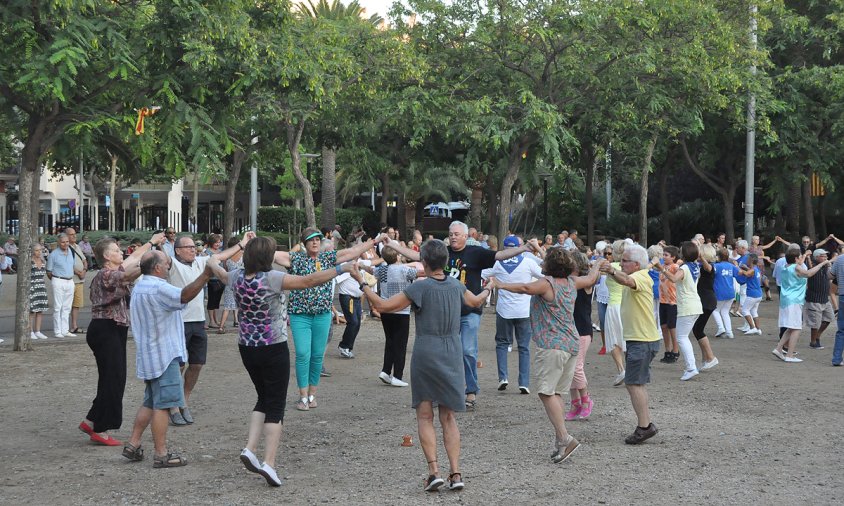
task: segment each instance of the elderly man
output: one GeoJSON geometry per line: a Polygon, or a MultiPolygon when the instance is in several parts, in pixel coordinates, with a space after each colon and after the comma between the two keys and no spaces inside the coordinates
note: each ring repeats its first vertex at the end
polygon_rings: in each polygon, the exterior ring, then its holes
{"type": "Polygon", "coordinates": [[[565,243],[568,237],[568,232],[564,230],[557,236],[557,243],[556,243],[551,247],[565,247],[565,243]]]}
{"type": "Polygon", "coordinates": [[[74,228],[67,228],[65,232],[69,240],[69,248],[74,257],[74,272],[81,273],[74,276],[74,290],[73,299],[71,307],[69,328],[71,333],[76,333],[85,332],[78,326],[78,317],[80,310],[84,304],[84,278],[88,268],[88,264],[81,246],[77,244],[77,234],[74,228]]]}
{"type": "Polygon", "coordinates": [[[10,273],[17,270],[17,262],[18,250],[15,238],[10,235],[7,240],[3,247],[7,258],[11,260],[11,268],[10,273]]]}
{"type": "Polygon", "coordinates": [[[481,246],[481,243],[479,239],[479,235],[477,229],[473,227],[468,229],[468,236],[466,241],[466,245],[471,246],[481,246]]]}
{"type": "Polygon", "coordinates": [[[136,345],[136,365],[138,378],[145,382],[144,400],[137,413],[132,433],[123,450],[123,456],[133,461],[141,461],[144,455],[141,446],[141,438],[146,428],[151,424],[154,447],[153,468],[183,467],[188,461],[181,456],[167,451],[166,438],[170,410],[185,405],[180,367],[188,359],[183,330],[182,312],[188,303],[199,295],[211,274],[211,268],[206,265],[201,273],[182,290],[166,283],[173,259],[162,251],[149,251],[141,258],[140,269],[143,276],[133,289],[130,306],[132,331],[136,345]]]}
{"type": "Polygon", "coordinates": [[[578,232],[575,230],[570,230],[568,237],[564,240],[563,248],[568,251],[572,251],[578,248],[577,242],[577,238],[578,232]]]}
{"type": "Polygon", "coordinates": [[[602,271],[624,287],[621,305],[621,316],[623,327],[623,335],[626,345],[626,371],[624,381],[637,417],[638,425],[634,432],[624,440],[628,444],[640,444],[658,433],[656,426],[651,422],[648,405],[648,394],[646,386],[650,381],[651,362],[658,353],[660,346],[660,339],[653,310],[653,280],[648,272],[649,266],[647,250],[636,244],[626,246],[621,261],[621,271],[607,264],[601,267],[602,271]]]}
{"type": "MultiPolygon", "coordinates": [[[[481,282],[481,271],[494,266],[496,261],[506,260],[528,251],[538,252],[540,248],[535,239],[522,246],[496,251],[488,250],[478,246],[467,245],[469,231],[467,225],[459,221],[453,221],[449,227],[449,262],[444,271],[465,285],[468,290],[477,295],[482,291],[481,282]]],[[[461,311],[461,333],[466,391],[466,409],[474,410],[479,389],[477,378],[478,329],[483,308],[470,307],[464,304],[461,311]]],[[[390,239],[387,245],[413,261],[420,261],[420,254],[390,239]]]]}
{"type": "Polygon", "coordinates": [[[165,240],[163,244],[162,242],[161,248],[168,256],[172,257],[176,257],[175,248],[175,241],[176,235],[175,231],[172,227],[168,227],[165,231],[165,240]]]}
{"type": "MultiPolygon", "coordinates": [[[[825,265],[812,276],[808,278],[805,299],[805,317],[807,325],[810,329],[810,348],[819,350],[824,348],[821,343],[820,339],[823,333],[833,320],[834,314],[830,298],[830,269],[829,265],[825,265]]],[[[828,252],[821,247],[811,252],[815,265],[820,265],[828,259],[828,252]]]]}
{"type": "Polygon", "coordinates": [[[69,247],[69,239],[66,233],[61,233],[58,239],[58,247],[53,250],[48,257],[46,273],[52,284],[54,303],[54,330],[56,338],[69,337],[76,337],[76,334],[70,332],[69,325],[69,319],[74,293],[74,276],[84,276],[83,272],[75,269],[75,256],[69,247]]]}
{"type": "MultiPolygon", "coordinates": [[[[203,296],[201,292],[190,300],[182,311],[184,334],[188,355],[187,367],[184,372],[184,395],[185,403],[181,409],[173,408],[170,415],[171,423],[180,426],[193,423],[194,419],[188,405],[192,391],[195,386],[202,368],[206,362],[207,348],[207,335],[205,327],[205,319],[206,315],[203,296]]],[[[191,236],[182,236],[175,240],[175,257],[168,270],[168,281],[177,288],[184,288],[195,281],[205,270],[209,256],[197,256],[197,248],[191,236]]],[[[213,256],[223,262],[245,247],[249,240],[255,236],[254,232],[247,232],[241,242],[213,256]]]]}

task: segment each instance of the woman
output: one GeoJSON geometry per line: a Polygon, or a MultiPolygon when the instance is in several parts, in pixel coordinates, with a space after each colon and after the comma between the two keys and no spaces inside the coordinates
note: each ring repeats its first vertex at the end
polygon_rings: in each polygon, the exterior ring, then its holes
{"type": "MultiPolygon", "coordinates": [[[[325,283],[308,289],[291,291],[289,299],[290,324],[296,351],[296,376],[300,397],[296,406],[297,410],[304,411],[318,407],[315,396],[320,380],[320,375],[332,319],[333,283],[325,283]]],[[[301,240],[304,246],[301,251],[291,253],[285,252],[275,252],[274,262],[288,269],[289,274],[304,276],[320,271],[333,269],[336,264],[356,259],[363,253],[382,240],[384,236],[380,236],[374,240],[368,240],[354,247],[339,251],[332,250],[320,252],[323,235],[317,228],[309,227],[302,231],[301,240]]]]}
{"type": "Polygon", "coordinates": [[[124,261],[122,252],[113,238],[100,239],[94,247],[94,253],[100,268],[90,285],[91,321],[85,340],[95,356],[98,372],[97,394],[86,417],[78,426],[81,430],[90,436],[91,441],[108,446],[118,446],[123,444],[108,434],[108,430],[121,428],[122,420],[122,401],[125,388],[127,364],[126,353],[126,343],[129,324],[129,314],[125,297],[129,294],[131,282],[140,275],[140,258],[153,246],[162,244],[164,237],[163,232],[153,235],[150,241],[138,247],[124,261]]]}
{"type": "Polygon", "coordinates": [[[459,490],[464,488],[459,462],[460,452],[460,435],[454,412],[465,411],[463,358],[460,331],[461,302],[472,307],[480,307],[490,290],[485,289],[476,296],[457,280],[443,273],[449,257],[448,249],[442,241],[428,240],[420,248],[420,257],[427,279],[415,282],[389,299],[382,299],[364,283],[358,272],[352,272],[371,305],[383,313],[394,313],[411,305],[415,316],[416,336],[411,361],[411,381],[412,405],[416,412],[419,438],[428,466],[428,476],[424,485],[426,491],[436,491],[445,483],[440,474],[437,459],[437,443],[433,420],[433,405],[437,405],[444,443],[450,466],[449,490],[459,490]]]}
{"type": "Polygon", "coordinates": [[[261,474],[270,486],[280,486],[282,482],[275,470],[276,454],[281,435],[289,378],[289,351],[287,341],[287,304],[282,290],[302,290],[329,282],[340,273],[349,271],[353,265],[324,270],[305,276],[292,275],[273,270],[272,265],[277,246],[273,238],[255,237],[249,241],[243,251],[243,267],[227,273],[213,256],[208,263],[214,272],[233,292],[240,313],[239,336],[239,350],[242,361],[254,385],[258,398],[250,419],[247,445],[242,451],[240,458],[246,468],[252,472],[261,474]],[[262,432],[264,436],[264,462],[259,462],[255,454],[262,432]]]}
{"type": "MultiPolygon", "coordinates": [[[[624,382],[625,372],[622,354],[626,351],[626,345],[623,338],[623,330],[620,310],[623,291],[623,286],[618,283],[611,277],[607,277],[606,281],[609,294],[609,301],[606,312],[604,325],[606,346],[609,349],[617,369],[617,374],[614,380],[614,386],[619,386],[624,382]]],[[[620,261],[627,243],[623,240],[617,240],[612,245],[612,261],[611,265],[616,271],[621,269],[620,261]]]]}
{"type": "MultiPolygon", "coordinates": [[[[607,276],[602,274],[599,279],[594,291],[597,303],[598,315],[601,338],[601,347],[597,355],[606,355],[605,323],[607,306],[609,302],[609,291],[607,285],[607,276]]],[[[613,257],[611,246],[604,241],[599,241],[596,245],[595,256],[594,261],[604,258],[611,262],[613,257]]]]}
{"type": "Polygon", "coordinates": [[[92,270],[96,268],[96,265],[93,260],[93,250],[87,235],[83,235],[80,240],[79,244],[85,257],[89,267],[89,270],[92,270]]]}
{"type": "Polygon", "coordinates": [[[717,299],[714,289],[714,281],[715,273],[713,265],[716,259],[715,248],[710,244],[703,244],[699,250],[699,277],[697,285],[697,291],[702,307],[702,313],[695,322],[692,331],[701,349],[703,364],[700,370],[708,370],[718,365],[719,361],[713,352],[708,338],[705,332],[706,325],[710,317],[717,308],[717,299]]]}
{"type": "MultiPolygon", "coordinates": [[[[214,276],[207,284],[207,308],[209,316],[210,325],[218,329],[222,328],[217,317],[217,311],[220,307],[220,303],[222,298],[225,287],[222,281],[214,276]]],[[[222,237],[218,234],[210,234],[207,238],[207,245],[206,254],[210,256],[222,251],[222,237]]]]}
{"type": "Polygon", "coordinates": [[[547,253],[548,249],[552,247],[553,247],[554,243],[553,241],[553,237],[551,234],[547,234],[544,239],[544,241],[542,245],[541,246],[542,250],[547,253]]]}
{"type": "Polygon", "coordinates": [[[46,286],[46,266],[43,257],[41,244],[36,242],[33,246],[32,264],[30,274],[31,283],[30,286],[30,319],[32,330],[30,340],[47,339],[47,336],[41,333],[42,317],[43,313],[49,308],[47,291],[46,286]]]}
{"type": "Polygon", "coordinates": [[[714,266],[714,281],[713,286],[717,300],[716,310],[714,316],[718,329],[715,337],[725,337],[729,339],[734,338],[731,321],[731,308],[736,299],[735,278],[738,274],[738,267],[729,261],[730,252],[725,248],[721,248],[717,250],[718,261],[714,266]]]}
{"type": "MultiPolygon", "coordinates": [[[[381,381],[387,384],[398,387],[405,387],[409,385],[402,380],[405,363],[406,350],[409,333],[410,308],[406,307],[395,312],[381,312],[381,321],[385,337],[385,345],[382,371],[378,374],[381,381]]],[[[388,299],[394,295],[401,293],[417,278],[417,269],[397,263],[399,254],[392,248],[386,247],[381,251],[384,262],[375,268],[375,275],[379,279],[381,286],[380,294],[383,299],[388,299]]]]}
{"type": "MultiPolygon", "coordinates": [[[[684,242],[681,246],[679,254],[683,262],[677,270],[657,264],[653,267],[662,272],[662,276],[675,285],[676,291],[676,341],[682,354],[684,362],[684,374],[680,377],[681,381],[687,381],[699,374],[692,346],[689,337],[695,323],[703,312],[702,304],[697,291],[697,284],[700,274],[700,270],[697,261],[699,253],[696,243],[690,242],[684,242]]],[[[677,249],[666,247],[666,252],[673,253],[677,249]]]]}
{"type": "Polygon", "coordinates": [[[539,397],[555,430],[555,447],[550,459],[555,463],[563,462],[580,446],[579,442],[567,432],[565,425],[564,405],[560,395],[571,386],[578,355],[587,350],[580,350],[580,341],[574,319],[575,303],[578,290],[594,286],[599,276],[599,269],[604,261],[595,262],[587,276],[579,277],[572,276],[577,267],[573,254],[561,248],[553,248],[548,252],[543,265],[543,272],[546,277],[528,284],[503,284],[493,279],[492,284],[502,290],[532,295],[531,308],[532,338],[536,347],[531,368],[533,376],[531,383],[536,385],[539,397]]]}
{"type": "Polygon", "coordinates": [[[790,248],[786,253],[786,267],[779,273],[779,280],[781,285],[779,315],[779,327],[786,329],[776,347],[772,352],[775,356],[788,363],[798,363],[803,361],[794,356],[798,339],[802,328],[803,312],[807,283],[807,278],[811,277],[826,265],[830,263],[829,259],[818,263],[811,269],[806,270],[804,263],[811,252],[808,248],[801,256],[799,250],[790,248]],[[788,348],[787,354],[783,355],[783,348],[786,344],[788,348]]]}
{"type": "Polygon", "coordinates": [[[771,301],[768,278],[765,273],[765,262],[772,263],[769,257],[765,255],[764,250],[769,249],[779,242],[776,238],[766,245],[760,245],[760,236],[754,235],[751,239],[751,244],[748,249],[748,253],[757,255],[757,263],[761,276],[762,287],[765,296],[765,300],[771,301]]]}
{"type": "MultiPolygon", "coordinates": [[[[237,305],[234,297],[234,293],[230,285],[226,285],[223,292],[221,307],[223,311],[218,331],[219,335],[225,333],[225,326],[229,312],[233,313],[234,326],[237,327],[237,305]]],[[[228,272],[243,268],[243,263],[242,258],[243,252],[239,250],[232,257],[225,261],[225,270],[228,272]]],[[[235,235],[228,240],[227,247],[231,248],[240,242],[235,235]]]]}
{"type": "Polygon", "coordinates": [[[741,308],[742,314],[747,323],[748,329],[743,333],[746,335],[761,335],[762,332],[759,326],[759,321],[758,308],[762,300],[763,293],[762,288],[762,276],[760,267],[758,265],[758,256],[754,253],[750,253],[747,257],[747,264],[739,267],[739,275],[738,279],[746,286],[746,296],[741,308]]]}
{"type": "MultiPolygon", "coordinates": [[[[588,384],[584,369],[585,356],[592,341],[593,329],[591,316],[592,312],[593,286],[578,288],[573,313],[574,321],[579,337],[579,350],[570,389],[571,408],[564,418],[568,421],[578,419],[583,420],[588,419],[593,408],[593,401],[588,392],[588,384]]],[[[577,267],[576,271],[578,275],[584,276],[589,273],[589,262],[587,256],[579,252],[572,252],[577,267]]],[[[601,259],[596,259],[594,263],[600,263],[601,259]]]]}

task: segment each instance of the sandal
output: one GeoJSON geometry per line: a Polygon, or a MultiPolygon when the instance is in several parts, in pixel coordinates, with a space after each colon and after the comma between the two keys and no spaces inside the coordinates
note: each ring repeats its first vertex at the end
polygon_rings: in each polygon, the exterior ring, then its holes
{"type": "Polygon", "coordinates": [[[466,400],[465,402],[466,410],[469,411],[474,411],[476,407],[476,400],[466,400]]]}
{"type": "Polygon", "coordinates": [[[84,329],[77,327],[76,328],[70,331],[70,332],[75,334],[80,333],[85,333],[85,329],[84,329]]]}
{"type": "Polygon", "coordinates": [[[318,405],[315,399],[315,396],[313,395],[309,395],[308,398],[308,402],[309,408],[316,408],[318,405]]]}
{"type": "Polygon", "coordinates": [[[175,453],[169,453],[163,456],[155,455],[154,459],[153,468],[164,468],[179,467],[187,465],[188,461],[181,456],[175,453]]]}
{"type": "Polygon", "coordinates": [[[223,328],[222,326],[218,328],[217,333],[220,334],[224,334],[225,332],[224,326],[223,328]]]}
{"type": "Polygon", "coordinates": [[[122,455],[131,461],[142,461],[144,458],[144,451],[141,445],[135,446],[128,442],[124,446],[122,453],[122,455]]]}
{"type": "Polygon", "coordinates": [[[462,479],[462,473],[458,472],[454,472],[449,475],[448,480],[449,484],[448,486],[449,490],[455,491],[463,489],[465,485],[462,479]],[[454,478],[456,475],[456,479],[454,478]]]}
{"type": "Polygon", "coordinates": [[[301,397],[299,401],[298,401],[296,405],[296,409],[300,411],[308,411],[309,409],[308,397],[301,397]]]}

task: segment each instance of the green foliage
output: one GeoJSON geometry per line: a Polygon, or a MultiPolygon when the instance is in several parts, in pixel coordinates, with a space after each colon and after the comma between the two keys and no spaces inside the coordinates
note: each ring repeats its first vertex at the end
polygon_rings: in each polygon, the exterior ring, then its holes
{"type": "MultiPolygon", "coordinates": [[[[304,209],[299,209],[291,207],[260,207],[258,213],[258,229],[269,232],[296,233],[306,226],[304,209]]],[[[371,210],[364,208],[336,209],[336,221],[341,227],[344,234],[348,234],[356,227],[362,227],[370,233],[376,232],[378,225],[378,215],[371,210]]],[[[317,221],[319,221],[322,212],[317,206],[316,211],[317,221]]]]}

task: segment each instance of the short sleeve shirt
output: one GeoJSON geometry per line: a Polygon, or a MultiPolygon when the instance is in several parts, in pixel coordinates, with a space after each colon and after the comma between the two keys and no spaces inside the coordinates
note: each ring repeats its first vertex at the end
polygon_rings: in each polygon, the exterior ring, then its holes
{"type": "MultiPolygon", "coordinates": [[[[294,290],[290,292],[289,301],[289,314],[322,314],[330,311],[333,297],[333,280],[314,287],[302,290],[294,290]]],[[[304,276],[321,271],[334,268],[336,264],[336,250],[320,252],[316,257],[312,257],[302,252],[290,253],[291,266],[289,273],[295,275],[304,276]]]]}
{"type": "Polygon", "coordinates": [[[92,319],[101,319],[112,320],[120,326],[129,326],[129,314],[125,299],[130,292],[128,284],[124,281],[125,272],[122,266],[117,269],[104,268],[98,271],[91,283],[90,290],[90,296],[92,307],[92,319]]]}
{"type": "Polygon", "coordinates": [[[717,300],[720,301],[729,300],[735,297],[734,279],[738,274],[738,267],[730,262],[719,262],[713,265],[714,274],[715,273],[713,286],[717,300]]]}
{"type": "Polygon", "coordinates": [[[422,337],[444,337],[459,336],[461,321],[460,307],[466,287],[453,278],[446,276],[445,280],[438,280],[430,277],[413,283],[402,292],[410,299],[412,308],[415,314],[415,325],[417,338],[422,337]]]}
{"type": "Polygon", "coordinates": [[[634,341],[655,342],[661,339],[657,327],[653,309],[652,286],[653,282],[646,268],[637,271],[630,275],[635,283],[636,289],[624,286],[621,307],[621,315],[623,330],[624,341],[634,341]]]}
{"type": "Polygon", "coordinates": [[[838,287],[838,295],[844,295],[844,255],[839,255],[835,261],[832,266],[831,272],[834,279],[838,287]]]}
{"type": "Polygon", "coordinates": [[[232,288],[239,313],[239,345],[252,347],[265,346],[287,341],[287,298],[283,290],[283,280],[286,274],[279,271],[258,272],[255,276],[250,279],[245,276],[241,268],[228,273],[228,285],[232,288]]]}
{"type": "MultiPolygon", "coordinates": [[[[481,282],[481,270],[493,267],[496,261],[495,256],[495,251],[485,249],[479,246],[467,246],[459,251],[452,250],[449,246],[449,260],[444,272],[458,281],[474,294],[478,294],[482,291],[481,282]]],[[[471,313],[482,314],[482,309],[469,307],[463,304],[461,310],[461,315],[465,316],[471,313]]]]}
{"type": "MultiPolygon", "coordinates": [[[[663,274],[660,274],[659,287],[659,302],[662,304],[677,305],[677,291],[676,284],[663,274]]],[[[679,270],[679,266],[675,262],[665,269],[673,275],[679,270]]]]}

